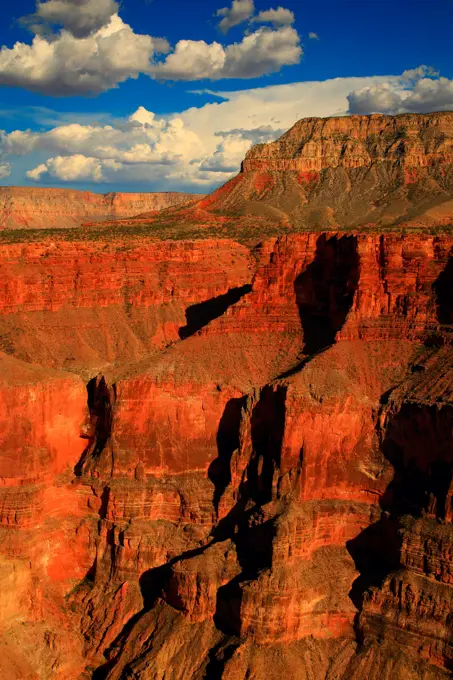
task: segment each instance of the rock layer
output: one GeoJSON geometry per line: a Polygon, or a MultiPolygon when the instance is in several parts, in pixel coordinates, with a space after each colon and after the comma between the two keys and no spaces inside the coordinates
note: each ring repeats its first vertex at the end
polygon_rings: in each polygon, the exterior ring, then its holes
{"type": "Polygon", "coordinates": [[[79,226],[86,222],[102,222],[114,219],[121,219],[152,211],[158,211],[184,204],[200,197],[196,194],[187,194],[175,192],[155,193],[110,193],[105,195],[67,189],[50,189],[22,187],[0,187],[0,229],[37,229],[66,228],[79,226]]]}

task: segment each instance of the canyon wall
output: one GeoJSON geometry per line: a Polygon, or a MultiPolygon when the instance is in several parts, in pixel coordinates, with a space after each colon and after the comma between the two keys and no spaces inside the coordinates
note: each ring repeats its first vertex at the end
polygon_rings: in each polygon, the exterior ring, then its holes
{"type": "Polygon", "coordinates": [[[248,285],[252,276],[252,259],[247,248],[237,243],[218,240],[204,244],[181,242],[139,242],[124,246],[121,241],[116,243],[98,241],[78,242],[47,242],[40,244],[22,244],[0,245],[2,265],[0,271],[0,349],[28,361],[52,367],[78,371],[88,378],[116,362],[124,363],[142,358],[179,340],[178,330],[186,325],[185,310],[197,301],[225,294],[232,288],[248,285]]]}
{"type": "Polygon", "coordinates": [[[445,543],[446,524],[436,533],[429,529],[432,517],[452,515],[420,491],[421,506],[396,507],[389,496],[402,463],[387,448],[397,422],[404,443],[411,434],[411,410],[405,415],[412,389],[421,394],[418,465],[433,466],[447,460],[431,443],[438,436],[440,451],[449,450],[448,414],[438,423],[423,413],[448,397],[425,395],[425,381],[448,360],[451,237],[325,233],[269,238],[252,251],[234,242],[141,243],[126,250],[116,243],[54,244],[2,245],[1,328],[16,329],[3,344],[2,557],[20,596],[6,605],[2,620],[7,644],[22,634],[17,629],[19,617],[37,641],[32,655],[18,644],[7,652],[11,667],[34,669],[30,677],[74,677],[99,667],[98,677],[210,677],[212,667],[225,678],[244,678],[284,645],[290,648],[276,666],[281,671],[290,660],[299,677],[327,655],[345,678],[364,678],[369,662],[402,679],[410,666],[422,663],[424,677],[441,677],[449,668],[449,646],[443,642],[448,625],[427,611],[417,639],[434,639],[421,651],[393,593],[400,587],[434,598],[436,574],[449,569],[445,543]],[[423,553],[428,542],[440,555],[427,575],[423,553]],[[103,324],[86,326],[86,313],[102,313],[103,324]],[[76,331],[68,364],[68,323],[76,331]],[[386,657],[375,645],[378,638],[392,649],[386,657]],[[426,519],[404,519],[417,516],[426,504],[426,519]],[[118,322],[124,312],[129,336],[118,322]],[[431,459],[424,460],[426,447],[433,449],[431,459]]]}
{"type": "Polygon", "coordinates": [[[269,144],[256,145],[247,154],[243,164],[243,172],[257,169],[307,172],[339,167],[354,168],[369,166],[374,163],[400,164],[408,168],[420,168],[451,164],[453,160],[453,115],[449,112],[420,115],[404,114],[397,116],[385,116],[378,114],[367,116],[353,116],[330,118],[306,118],[299,121],[277,141],[269,144]]]}
{"type": "Polygon", "coordinates": [[[187,194],[175,192],[149,193],[119,193],[99,194],[69,189],[56,189],[21,187],[0,187],[0,229],[38,229],[65,228],[79,226],[86,222],[103,222],[109,220],[122,219],[153,211],[157,211],[181,205],[200,198],[199,194],[187,194]]]}

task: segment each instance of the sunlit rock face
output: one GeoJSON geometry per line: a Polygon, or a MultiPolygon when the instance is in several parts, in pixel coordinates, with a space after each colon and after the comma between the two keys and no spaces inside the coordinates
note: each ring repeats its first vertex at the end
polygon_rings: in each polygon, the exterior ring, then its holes
{"type": "Polygon", "coordinates": [[[142,214],[182,205],[200,197],[198,194],[187,194],[175,192],[155,193],[112,193],[104,195],[74,190],[20,187],[0,187],[0,228],[5,230],[67,228],[79,226],[86,222],[101,223],[108,220],[129,218],[142,214]]]}
{"type": "MultiPolygon", "coordinates": [[[[244,232],[243,214],[220,214],[219,197],[239,196],[240,184],[264,169],[288,187],[296,173],[333,173],[330,182],[335,188],[338,168],[355,171],[369,165],[381,177],[380,164],[393,166],[394,191],[401,189],[399,170],[416,167],[433,176],[441,168],[450,178],[450,113],[429,116],[381,117],[301,121],[277,143],[250,151],[234,187],[174,214],[173,220],[203,215],[196,237],[164,237],[148,234],[88,236],[82,241],[54,236],[31,243],[23,233],[0,243],[0,575],[0,669],[8,680],[155,679],[297,680],[446,679],[452,671],[453,421],[452,284],[453,236],[443,224],[433,234],[403,227],[312,228],[244,232]],[[400,153],[395,141],[402,132],[408,137],[400,153]],[[211,235],[216,224],[223,238],[211,235]]],[[[348,174],[352,196],[362,190],[363,176],[348,174]]],[[[410,200],[424,209],[417,189],[410,200]]]]}
{"type": "Polygon", "coordinates": [[[407,114],[396,116],[379,115],[338,117],[325,119],[311,118],[300,120],[276,142],[254,146],[243,161],[241,174],[202,201],[198,206],[211,212],[247,216],[319,231],[331,227],[367,229],[387,227],[394,224],[425,228],[451,225],[453,210],[453,185],[452,162],[453,116],[451,112],[419,115],[407,114]]]}

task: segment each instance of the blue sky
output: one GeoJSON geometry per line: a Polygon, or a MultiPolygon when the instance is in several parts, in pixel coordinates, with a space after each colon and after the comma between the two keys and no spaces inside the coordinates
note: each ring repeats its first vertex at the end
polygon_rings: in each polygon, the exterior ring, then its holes
{"type": "Polygon", "coordinates": [[[178,190],[206,191],[226,181],[237,170],[241,158],[253,142],[273,140],[301,116],[453,109],[453,64],[450,52],[453,0],[403,0],[399,1],[347,0],[229,0],[122,0],[120,7],[114,0],[17,0],[4,6],[0,33],[0,184],[23,184],[41,186],[69,186],[97,191],[178,190]],[[84,62],[85,54],[92,49],[90,61],[84,62]]]}

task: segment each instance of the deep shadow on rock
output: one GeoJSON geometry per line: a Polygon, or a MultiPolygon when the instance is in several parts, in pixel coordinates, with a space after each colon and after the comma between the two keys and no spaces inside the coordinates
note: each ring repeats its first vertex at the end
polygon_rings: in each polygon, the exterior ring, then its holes
{"type": "Polygon", "coordinates": [[[446,267],[441,273],[433,285],[433,289],[436,295],[437,311],[437,319],[442,324],[449,325],[453,324],[453,255],[448,260],[446,267]]]}
{"type": "Polygon", "coordinates": [[[233,454],[239,447],[239,432],[241,416],[241,411],[244,406],[246,401],[246,397],[232,398],[226,406],[219,424],[217,435],[217,442],[218,456],[211,464],[208,471],[208,475],[214,486],[214,495],[213,500],[214,506],[217,512],[220,499],[231,481],[231,459],[233,454]]]}
{"type": "Polygon", "coordinates": [[[196,333],[213,320],[223,315],[229,307],[236,303],[253,289],[249,283],[243,286],[230,289],[227,293],[191,306],[186,309],[186,326],[179,329],[179,338],[185,339],[196,333]]]}
{"type": "Polygon", "coordinates": [[[351,308],[359,277],[359,256],[357,250],[357,238],[353,236],[329,237],[323,235],[318,238],[315,260],[295,280],[294,289],[304,336],[304,353],[309,355],[314,354],[334,343],[336,334],[341,329],[351,308]]]}
{"type": "MultiPolygon", "coordinates": [[[[387,425],[380,434],[382,452],[394,468],[394,475],[380,501],[382,512],[381,518],[346,544],[360,574],[350,592],[350,597],[360,612],[356,622],[357,639],[362,642],[367,628],[367,616],[371,616],[373,634],[393,640],[393,633],[385,627],[398,619],[399,609],[406,607],[401,598],[407,598],[414,586],[410,585],[413,579],[411,562],[402,558],[402,544],[412,522],[417,518],[422,521],[443,523],[446,517],[451,517],[451,490],[453,463],[451,440],[453,429],[453,408],[448,405],[440,406],[407,402],[397,405],[391,403],[383,408],[390,408],[387,425]],[[379,602],[383,599],[386,608],[396,607],[393,613],[376,613],[376,603],[369,614],[364,609],[366,602],[379,602]],[[393,592],[394,602],[391,606],[389,592],[393,592]],[[394,579],[394,584],[389,586],[389,579],[394,579]]],[[[452,664],[447,655],[442,663],[447,669],[452,664]]],[[[406,633],[403,622],[400,635],[404,641],[406,633]]],[[[429,626],[429,613],[426,609],[426,625],[429,626]]],[[[387,393],[382,400],[386,404],[390,397],[387,393]]],[[[424,560],[435,559],[428,552],[424,560]]],[[[421,592],[416,597],[429,597],[421,592]]],[[[410,615],[415,605],[407,610],[410,615]]],[[[417,567],[416,574],[421,572],[417,567]]]]}

